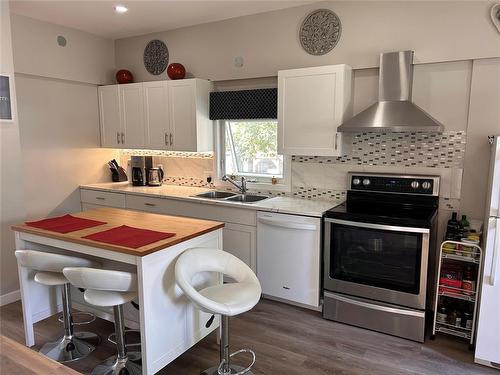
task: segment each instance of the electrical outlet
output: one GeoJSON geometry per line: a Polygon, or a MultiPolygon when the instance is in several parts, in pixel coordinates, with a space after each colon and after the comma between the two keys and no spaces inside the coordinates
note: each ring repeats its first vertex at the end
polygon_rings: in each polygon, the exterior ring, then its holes
{"type": "Polygon", "coordinates": [[[203,174],[204,182],[205,180],[208,184],[209,183],[213,182],[212,173],[212,171],[204,171],[203,174]]]}

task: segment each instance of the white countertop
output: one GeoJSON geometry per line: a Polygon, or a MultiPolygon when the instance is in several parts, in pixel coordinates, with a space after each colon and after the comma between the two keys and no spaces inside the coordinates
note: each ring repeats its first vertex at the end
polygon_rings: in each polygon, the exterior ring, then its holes
{"type": "Polygon", "coordinates": [[[325,211],[343,202],[341,201],[325,201],[304,199],[287,197],[274,197],[253,203],[244,203],[194,197],[194,195],[213,190],[208,188],[171,185],[163,185],[159,187],[141,186],[132,186],[125,182],[119,182],[117,183],[104,183],[81,185],[81,188],[88,189],[131,194],[161,198],[184,200],[194,202],[243,208],[272,212],[285,213],[317,217],[321,217],[325,211]]]}

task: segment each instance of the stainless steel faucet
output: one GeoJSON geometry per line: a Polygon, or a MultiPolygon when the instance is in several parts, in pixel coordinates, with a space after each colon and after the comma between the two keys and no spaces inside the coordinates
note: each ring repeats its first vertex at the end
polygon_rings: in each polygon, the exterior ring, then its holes
{"type": "Polygon", "coordinates": [[[233,180],[230,176],[226,175],[225,174],[222,178],[222,181],[226,181],[230,183],[234,186],[239,190],[242,195],[246,194],[247,190],[247,182],[246,178],[242,176],[240,184],[239,184],[233,180]]]}

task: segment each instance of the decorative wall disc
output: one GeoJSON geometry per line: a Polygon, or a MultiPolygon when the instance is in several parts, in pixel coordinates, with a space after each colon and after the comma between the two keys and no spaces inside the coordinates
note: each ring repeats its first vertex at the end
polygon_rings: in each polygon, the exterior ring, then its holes
{"type": "Polygon", "coordinates": [[[336,45],[341,35],[341,23],[339,17],[332,11],[328,9],[318,9],[307,15],[301,26],[299,33],[300,42],[306,52],[312,55],[323,55],[331,51],[336,45]]]}
{"type": "Polygon", "coordinates": [[[148,72],[154,75],[158,75],[164,72],[168,64],[169,56],[168,48],[164,42],[160,40],[151,40],[147,45],[144,50],[144,66],[148,72]]]}

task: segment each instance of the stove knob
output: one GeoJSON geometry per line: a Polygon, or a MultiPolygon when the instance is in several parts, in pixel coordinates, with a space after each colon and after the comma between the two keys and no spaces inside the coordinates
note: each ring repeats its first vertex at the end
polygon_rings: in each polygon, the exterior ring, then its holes
{"type": "Polygon", "coordinates": [[[361,182],[362,181],[358,178],[354,178],[352,182],[354,186],[355,185],[359,185],[361,182]]]}
{"type": "Polygon", "coordinates": [[[421,184],[417,181],[412,181],[411,183],[411,187],[414,189],[418,189],[420,185],[421,184]]]}
{"type": "Polygon", "coordinates": [[[369,179],[365,178],[363,181],[363,185],[366,186],[370,185],[371,181],[369,179]]]}
{"type": "Polygon", "coordinates": [[[426,181],[422,183],[422,188],[426,190],[431,188],[431,183],[427,181],[426,181]]]}

